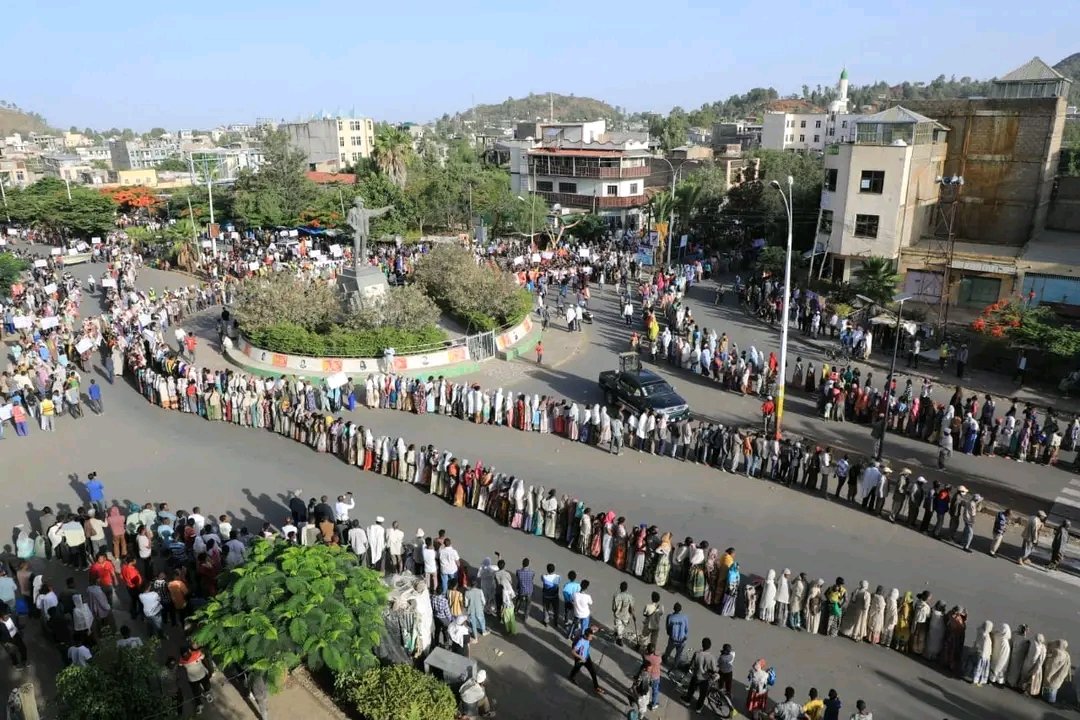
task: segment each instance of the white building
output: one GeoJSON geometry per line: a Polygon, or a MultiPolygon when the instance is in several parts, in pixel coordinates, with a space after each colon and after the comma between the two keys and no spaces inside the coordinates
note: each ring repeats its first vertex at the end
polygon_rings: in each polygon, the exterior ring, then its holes
{"type": "Polygon", "coordinates": [[[370,118],[338,117],[315,119],[305,122],[283,124],[281,128],[288,137],[290,145],[303,151],[306,157],[309,170],[331,172],[339,172],[363,158],[369,158],[373,152],[375,132],[374,121],[370,118]]]}
{"type": "Polygon", "coordinates": [[[848,95],[849,83],[847,71],[843,69],[837,85],[839,97],[831,102],[827,112],[765,112],[761,141],[762,148],[781,150],[822,152],[827,145],[838,142],[849,142],[853,139],[858,115],[852,114],[848,95]]]}
{"type": "Polygon", "coordinates": [[[848,280],[860,258],[873,257],[898,258],[902,248],[911,246],[929,229],[940,192],[937,178],[941,176],[946,154],[946,128],[936,121],[898,106],[858,119],[854,141],[829,145],[824,156],[825,171],[817,243],[827,254],[828,270],[834,279],[848,280]]]}
{"type": "Polygon", "coordinates": [[[264,159],[262,149],[257,147],[241,147],[239,148],[211,148],[196,150],[187,153],[187,159],[193,162],[196,169],[207,167],[216,168],[216,181],[234,180],[241,170],[250,170],[254,172],[260,168],[264,159]]]}
{"type": "Polygon", "coordinates": [[[511,190],[516,194],[534,192],[552,204],[558,204],[569,210],[592,211],[624,227],[638,227],[643,206],[647,204],[645,182],[651,172],[647,133],[621,132],[607,132],[605,120],[584,122],[560,123],[539,123],[535,131],[536,135],[521,140],[500,142],[500,148],[510,153],[511,190]]]}

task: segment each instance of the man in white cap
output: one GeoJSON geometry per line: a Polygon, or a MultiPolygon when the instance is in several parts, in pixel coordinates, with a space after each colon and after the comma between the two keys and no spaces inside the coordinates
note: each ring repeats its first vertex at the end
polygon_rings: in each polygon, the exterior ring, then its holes
{"type": "Polygon", "coordinates": [[[1030,556],[1039,543],[1039,536],[1044,526],[1047,515],[1045,511],[1039,510],[1036,514],[1029,517],[1028,522],[1023,535],[1022,554],[1018,561],[1019,564],[1024,565],[1030,563],[1030,556]]]}
{"type": "Polygon", "coordinates": [[[968,488],[964,485],[960,485],[956,493],[952,496],[949,509],[950,519],[949,538],[955,542],[959,542],[958,534],[965,504],[966,506],[971,499],[968,488]]]}
{"type": "Polygon", "coordinates": [[[423,556],[425,532],[422,528],[418,528],[415,535],[415,541],[413,545],[412,560],[412,571],[418,576],[423,576],[424,572],[424,563],[423,556]]]}
{"type": "Polygon", "coordinates": [[[369,551],[372,568],[381,571],[383,570],[383,562],[386,545],[386,530],[383,524],[385,522],[383,516],[377,516],[374,523],[368,527],[367,532],[369,547],[369,551]]]}
{"type": "Polygon", "coordinates": [[[486,695],[486,691],[483,685],[487,678],[485,669],[480,669],[474,677],[463,683],[459,691],[460,700],[468,711],[473,711],[481,717],[489,715],[491,711],[491,703],[486,695]]]}
{"type": "Polygon", "coordinates": [[[970,547],[974,537],[974,526],[975,520],[981,508],[983,498],[980,494],[976,493],[962,507],[962,522],[963,520],[962,542],[963,550],[968,553],[973,552],[970,547]]]}

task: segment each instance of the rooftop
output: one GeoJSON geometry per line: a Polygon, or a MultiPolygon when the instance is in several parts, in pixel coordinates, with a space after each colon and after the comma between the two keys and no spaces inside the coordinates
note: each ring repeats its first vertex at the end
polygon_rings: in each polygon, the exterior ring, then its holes
{"type": "Polygon", "coordinates": [[[317,171],[310,171],[306,173],[306,177],[317,184],[331,184],[335,183],[352,184],[356,184],[356,175],[348,173],[336,173],[317,171]]]}
{"type": "Polygon", "coordinates": [[[998,79],[998,82],[1020,82],[1056,80],[1069,79],[1036,56],[1026,63],[998,79]]]}

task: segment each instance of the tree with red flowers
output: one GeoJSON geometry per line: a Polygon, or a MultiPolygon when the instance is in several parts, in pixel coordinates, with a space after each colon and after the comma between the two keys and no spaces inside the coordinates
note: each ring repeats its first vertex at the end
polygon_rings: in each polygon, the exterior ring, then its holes
{"type": "Polygon", "coordinates": [[[1070,357],[1080,353],[1080,331],[1064,325],[1051,308],[1044,306],[1032,306],[1028,304],[1031,299],[1018,296],[1016,299],[1002,300],[987,306],[971,326],[974,331],[999,339],[1007,339],[1016,344],[1037,347],[1055,355],[1070,357]]]}

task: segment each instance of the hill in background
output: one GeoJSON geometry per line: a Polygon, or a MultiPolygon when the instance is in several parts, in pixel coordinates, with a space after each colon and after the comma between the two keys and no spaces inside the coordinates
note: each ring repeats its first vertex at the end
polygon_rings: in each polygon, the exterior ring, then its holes
{"type": "Polygon", "coordinates": [[[1054,69],[1073,80],[1068,101],[1070,105],[1080,105],[1080,53],[1074,53],[1054,65],[1054,69]]]}
{"type": "Polygon", "coordinates": [[[547,120],[551,111],[557,121],[580,121],[600,119],[614,119],[622,116],[623,110],[598,99],[553,93],[548,94],[531,93],[523,98],[509,98],[504,102],[496,104],[480,104],[455,116],[461,119],[474,119],[481,124],[489,124],[500,121],[518,121],[547,120]]]}
{"type": "Polygon", "coordinates": [[[33,112],[24,111],[12,103],[0,101],[0,136],[5,136],[17,132],[26,135],[32,132],[43,134],[55,132],[41,115],[33,112]]]}

